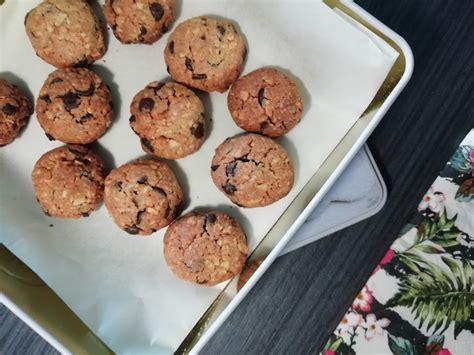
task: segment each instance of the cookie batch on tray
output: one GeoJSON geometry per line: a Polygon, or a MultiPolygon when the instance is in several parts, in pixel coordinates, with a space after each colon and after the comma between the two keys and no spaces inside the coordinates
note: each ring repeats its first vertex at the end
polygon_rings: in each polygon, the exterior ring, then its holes
{"type": "MultiPolygon", "coordinates": [[[[244,208],[265,207],[285,197],[293,187],[295,173],[289,154],[273,138],[286,134],[300,122],[304,105],[297,85],[280,70],[272,68],[260,68],[239,79],[247,54],[247,48],[243,35],[232,22],[207,16],[191,18],[177,24],[166,40],[163,63],[174,82],[151,82],[135,95],[130,105],[130,126],[143,150],[156,158],[134,160],[106,173],[102,159],[87,146],[105,134],[112,123],[113,105],[110,89],[96,73],[86,67],[102,57],[106,51],[103,26],[91,6],[84,0],[45,0],[26,14],[24,23],[27,36],[38,57],[57,68],[45,80],[36,100],[36,117],[47,138],[67,144],[42,154],[31,173],[38,204],[48,216],[62,218],[88,217],[104,201],[109,214],[117,226],[131,235],[145,236],[167,227],[164,239],[164,257],[171,270],[180,278],[197,284],[214,285],[241,273],[249,251],[245,234],[237,221],[222,211],[193,211],[179,217],[185,197],[179,181],[167,163],[157,158],[172,160],[197,154],[209,132],[203,103],[193,90],[224,93],[230,88],[227,100],[230,115],[237,125],[248,133],[228,138],[217,147],[212,162],[202,168],[211,170],[209,177],[230,202],[244,208]]],[[[106,0],[103,9],[104,15],[117,40],[124,44],[154,44],[175,22],[176,0],[106,0]]],[[[33,104],[20,90],[5,80],[0,80],[0,146],[11,144],[33,112],[33,104]]],[[[239,287],[248,279],[247,273],[239,287]]]]}

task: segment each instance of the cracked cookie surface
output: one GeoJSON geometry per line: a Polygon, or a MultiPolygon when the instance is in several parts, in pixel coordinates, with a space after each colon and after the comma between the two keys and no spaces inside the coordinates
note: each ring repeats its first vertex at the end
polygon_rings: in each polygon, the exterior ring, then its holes
{"type": "Polygon", "coordinates": [[[0,147],[11,143],[19,134],[21,129],[26,123],[28,118],[33,112],[33,105],[23,92],[15,86],[7,81],[0,78],[0,147]]]}
{"type": "Polygon", "coordinates": [[[209,92],[217,91],[222,92],[226,91],[239,76],[246,56],[246,47],[242,37],[230,22],[210,17],[196,17],[181,23],[170,36],[164,51],[164,56],[170,75],[177,81],[198,89],[209,92]]]}
{"type": "Polygon", "coordinates": [[[273,203],[286,196],[292,188],[294,181],[294,170],[288,154],[284,148],[270,138],[254,134],[246,134],[225,140],[216,150],[211,167],[211,175],[216,187],[220,190],[233,202],[242,207],[262,207],[273,203]]]}
{"type": "Polygon", "coordinates": [[[254,71],[244,76],[235,82],[230,91],[228,97],[228,108],[234,120],[238,126],[246,131],[260,133],[272,137],[278,137],[288,132],[300,121],[304,106],[303,101],[300,95],[297,85],[278,70],[267,68],[263,68],[254,71]]]}
{"type": "Polygon", "coordinates": [[[175,0],[107,0],[103,6],[104,14],[110,27],[111,27],[116,38],[124,44],[137,43],[151,44],[158,40],[168,29],[174,18],[175,5],[175,0]]]}
{"type": "Polygon", "coordinates": [[[134,132],[140,137],[143,150],[148,153],[167,159],[179,159],[196,152],[204,142],[205,132],[204,105],[196,94],[179,83],[170,83],[162,84],[158,82],[152,82],[135,96],[131,104],[131,112],[130,125],[134,132]]]}
{"type": "Polygon", "coordinates": [[[164,253],[166,262],[172,271],[179,277],[190,282],[211,286],[227,280],[240,273],[247,257],[248,247],[245,235],[237,221],[221,211],[205,212],[191,212],[182,217],[169,226],[164,237],[164,253]]]}
{"type": "Polygon", "coordinates": [[[166,226],[170,223],[179,215],[183,197],[183,193],[172,170],[163,162],[151,160],[136,160],[111,171],[105,181],[105,205],[116,224],[130,234],[149,235],[166,226]]]}
{"type": "Polygon", "coordinates": [[[105,175],[102,161],[100,157],[87,148],[79,145],[70,145],[54,149],[44,154],[35,165],[32,174],[33,183],[37,199],[45,214],[55,217],[72,218],[87,217],[99,204],[103,199],[104,179],[105,175]]]}
{"type": "Polygon", "coordinates": [[[92,63],[103,56],[106,50],[104,38],[100,22],[87,1],[81,0],[45,0],[27,14],[25,18],[25,29],[32,45],[38,56],[48,63],[59,68],[88,65],[92,63]]]}
{"type": "Polygon", "coordinates": [[[105,133],[112,121],[111,92],[98,75],[86,68],[67,68],[57,70],[50,74],[44,84],[37,99],[36,110],[38,121],[50,140],[56,139],[66,143],[75,144],[88,144],[93,142],[105,133]]]}

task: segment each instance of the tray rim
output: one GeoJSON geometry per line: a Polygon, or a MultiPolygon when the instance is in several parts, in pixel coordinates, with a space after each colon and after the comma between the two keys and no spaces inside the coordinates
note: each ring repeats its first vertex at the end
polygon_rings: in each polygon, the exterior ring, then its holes
{"type": "MultiPolygon", "coordinates": [[[[376,127],[408,83],[413,73],[414,65],[413,53],[408,43],[402,37],[351,0],[323,0],[329,7],[352,11],[357,16],[369,25],[382,33],[391,40],[400,48],[405,60],[405,66],[404,71],[399,81],[377,110],[352,147],[304,209],[299,216],[281,238],[249,280],[224,308],[215,319],[210,319],[225,290],[219,295],[197,324],[199,331],[194,334],[192,342],[188,343],[186,338],[175,353],[183,353],[198,354],[254,286],[270,266],[281,253],[288,242],[301,226],[310,214],[330,189],[355,155],[365,143],[376,127]]],[[[365,26],[359,19],[355,20],[365,26]]]]}

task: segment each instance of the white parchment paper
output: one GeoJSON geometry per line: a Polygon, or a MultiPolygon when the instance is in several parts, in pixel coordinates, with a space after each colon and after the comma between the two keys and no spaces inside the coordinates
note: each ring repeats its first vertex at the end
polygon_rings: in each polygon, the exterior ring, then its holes
{"type": "MultiPolygon", "coordinates": [[[[114,350],[121,353],[170,353],[176,348],[219,292],[221,287],[206,288],[184,282],[173,276],[165,264],[162,252],[162,231],[145,238],[127,235],[115,226],[103,206],[89,217],[78,220],[61,220],[45,217],[36,202],[30,177],[34,163],[43,153],[61,144],[47,140],[34,115],[20,137],[10,145],[0,149],[0,240],[42,277],[94,332],[114,350]]],[[[247,233],[251,249],[255,247],[303,186],[315,172],[369,104],[396,59],[396,53],[316,0],[178,0],[178,22],[197,15],[215,15],[233,20],[245,35],[249,50],[244,73],[265,66],[275,66],[283,69],[297,81],[304,96],[306,109],[301,123],[280,141],[288,150],[296,166],[296,183],[288,197],[266,208],[244,209],[233,206],[213,185],[209,174],[214,148],[227,137],[241,132],[231,119],[226,106],[226,94],[203,95],[212,131],[201,150],[190,157],[171,163],[186,193],[189,211],[196,207],[220,208],[237,218],[247,233]]],[[[152,46],[140,45],[121,45],[108,31],[110,39],[107,54],[92,67],[112,89],[115,108],[117,112],[113,126],[94,148],[114,167],[143,155],[137,138],[128,126],[129,106],[134,94],[150,82],[168,77],[162,54],[167,36],[152,46]]],[[[40,1],[8,0],[0,8],[0,76],[10,80],[36,97],[46,77],[54,68],[40,60],[31,48],[23,27],[24,15],[40,1]]]]}

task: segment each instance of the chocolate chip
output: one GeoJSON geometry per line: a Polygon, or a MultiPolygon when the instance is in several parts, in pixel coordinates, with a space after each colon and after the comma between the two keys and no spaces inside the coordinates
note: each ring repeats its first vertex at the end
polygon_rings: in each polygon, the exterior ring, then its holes
{"type": "Polygon", "coordinates": [[[137,225],[141,223],[143,216],[143,215],[145,212],[145,210],[139,210],[136,217],[136,221],[137,225]]]}
{"type": "Polygon", "coordinates": [[[126,232],[129,234],[133,235],[137,235],[139,232],[140,231],[138,227],[136,226],[132,226],[130,227],[125,227],[124,230],[126,232]]]}
{"type": "Polygon", "coordinates": [[[47,211],[43,210],[44,214],[49,217],[51,217],[51,214],[47,211]]]}
{"type": "Polygon", "coordinates": [[[40,99],[47,102],[48,104],[51,103],[51,100],[49,95],[42,95],[44,96],[40,96],[39,99],[40,99]]]}
{"type": "Polygon", "coordinates": [[[95,86],[94,83],[91,83],[89,87],[89,88],[84,91],[78,90],[76,90],[76,93],[80,96],[84,96],[88,97],[92,96],[95,90],[95,86]]]}
{"type": "Polygon", "coordinates": [[[134,115],[132,115],[129,120],[130,123],[132,123],[136,121],[136,119],[134,115]]]}
{"type": "Polygon", "coordinates": [[[154,147],[149,140],[145,138],[141,138],[141,144],[150,151],[153,152],[155,151],[154,147]]]}
{"type": "Polygon", "coordinates": [[[63,100],[64,104],[66,110],[69,111],[76,108],[80,105],[80,96],[74,93],[68,92],[63,96],[63,100]]]}
{"type": "Polygon", "coordinates": [[[73,154],[77,156],[84,157],[89,153],[87,151],[83,151],[77,150],[73,148],[69,147],[68,150],[73,154]]]}
{"type": "Polygon", "coordinates": [[[155,186],[152,187],[153,191],[154,191],[166,197],[167,195],[165,191],[159,187],[155,186]]]}
{"type": "Polygon", "coordinates": [[[173,41],[171,41],[168,46],[169,52],[172,54],[174,54],[174,46],[175,42],[173,41]]]}
{"type": "Polygon", "coordinates": [[[119,181],[115,183],[115,186],[117,189],[118,190],[121,192],[122,191],[123,183],[122,181],[119,181]]]}
{"type": "Polygon", "coordinates": [[[207,75],[205,74],[194,74],[193,72],[192,79],[195,80],[205,80],[207,79],[207,75]]]}
{"type": "Polygon", "coordinates": [[[54,79],[49,83],[52,84],[63,82],[63,79],[61,78],[56,78],[54,79]]]}
{"type": "Polygon", "coordinates": [[[215,223],[215,222],[217,218],[215,214],[214,213],[210,213],[206,215],[206,219],[208,223],[215,223]]]}
{"type": "Polygon", "coordinates": [[[229,176],[235,176],[237,165],[237,161],[236,161],[229,163],[226,167],[226,175],[229,176]]]}
{"type": "Polygon", "coordinates": [[[156,21],[160,21],[164,14],[164,10],[163,8],[160,4],[156,3],[152,3],[149,8],[150,8],[150,11],[155,20],[156,21]]]}
{"type": "Polygon", "coordinates": [[[219,167],[221,165],[212,165],[211,168],[212,171],[216,171],[219,167]]]}
{"type": "Polygon", "coordinates": [[[80,124],[81,124],[85,122],[90,119],[90,118],[94,116],[93,115],[89,113],[86,114],[82,116],[77,120],[75,121],[80,124]]]}
{"type": "Polygon", "coordinates": [[[202,138],[204,135],[204,127],[203,123],[199,123],[195,128],[194,126],[191,128],[191,132],[194,137],[198,139],[202,138]]]}
{"type": "Polygon", "coordinates": [[[47,133],[45,133],[45,134],[50,141],[55,141],[56,139],[54,137],[47,133]]]}
{"type": "Polygon", "coordinates": [[[140,184],[147,184],[148,182],[148,177],[146,176],[142,176],[141,178],[137,180],[137,183],[140,184]]]}
{"type": "Polygon", "coordinates": [[[159,90],[166,84],[164,83],[158,83],[158,85],[156,86],[150,86],[153,90],[156,96],[157,95],[158,95],[159,90]]]}
{"type": "Polygon", "coordinates": [[[266,120],[265,122],[261,122],[260,125],[260,130],[263,131],[269,126],[269,124],[266,120]]]}
{"type": "Polygon", "coordinates": [[[141,111],[146,110],[149,112],[152,110],[155,104],[155,101],[151,98],[144,98],[140,100],[139,106],[139,110],[141,111]]]}
{"type": "Polygon", "coordinates": [[[258,101],[261,107],[262,105],[263,107],[263,102],[265,99],[265,89],[263,88],[261,88],[258,93],[258,101]]]}
{"type": "Polygon", "coordinates": [[[81,216],[84,217],[89,217],[90,214],[88,213],[81,213],[81,216]]]}
{"type": "Polygon", "coordinates": [[[224,191],[228,194],[232,195],[237,189],[235,186],[229,183],[226,183],[223,187],[224,191]]]}
{"type": "Polygon", "coordinates": [[[226,30],[225,27],[224,27],[220,25],[218,25],[217,28],[219,32],[222,36],[225,35],[226,30]]]}
{"type": "Polygon", "coordinates": [[[185,57],[185,65],[188,70],[192,71],[194,70],[193,65],[193,60],[187,57],[185,57]]]}
{"type": "Polygon", "coordinates": [[[140,29],[140,35],[143,36],[147,34],[147,29],[143,26],[141,26],[140,29]]]}
{"type": "Polygon", "coordinates": [[[7,103],[4,107],[3,105],[2,111],[7,115],[13,115],[17,113],[18,111],[18,107],[7,103]]]}

